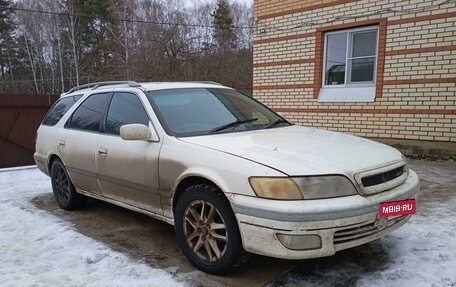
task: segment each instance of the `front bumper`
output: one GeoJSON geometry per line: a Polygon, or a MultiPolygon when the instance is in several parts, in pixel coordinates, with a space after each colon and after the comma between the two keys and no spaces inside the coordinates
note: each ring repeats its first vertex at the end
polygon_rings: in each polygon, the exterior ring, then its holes
{"type": "Polygon", "coordinates": [[[410,170],[407,180],[402,184],[390,190],[374,195],[366,197],[357,195],[337,198],[316,200],[284,201],[265,199],[232,194],[229,198],[238,222],[244,248],[248,252],[279,258],[292,259],[302,259],[320,257],[332,255],[337,251],[367,243],[390,233],[404,224],[411,216],[404,216],[380,220],[378,212],[380,203],[414,198],[418,199],[420,187],[418,177],[415,172],[410,170]],[[320,248],[302,250],[293,250],[285,247],[278,238],[278,234],[288,236],[319,235],[321,242],[320,248]]]}

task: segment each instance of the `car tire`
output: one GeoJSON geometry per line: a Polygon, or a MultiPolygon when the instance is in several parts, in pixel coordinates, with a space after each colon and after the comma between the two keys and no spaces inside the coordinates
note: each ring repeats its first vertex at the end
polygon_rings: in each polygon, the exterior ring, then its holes
{"type": "Polygon", "coordinates": [[[197,268],[207,273],[220,275],[227,274],[232,272],[247,260],[247,253],[244,251],[238,226],[236,219],[228,201],[222,192],[217,188],[210,185],[202,184],[189,187],[178,200],[175,210],[175,230],[179,246],[189,261],[197,268]]]}
{"type": "Polygon", "coordinates": [[[87,197],[81,194],[77,193],[73,184],[63,163],[58,159],[57,159],[52,162],[50,174],[51,176],[51,182],[54,196],[57,203],[62,209],[67,210],[75,210],[83,207],[87,200],[87,197]]]}

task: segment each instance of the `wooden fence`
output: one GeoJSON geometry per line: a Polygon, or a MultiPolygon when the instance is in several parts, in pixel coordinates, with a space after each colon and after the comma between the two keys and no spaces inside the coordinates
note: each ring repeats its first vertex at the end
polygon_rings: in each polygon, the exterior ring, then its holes
{"type": "Polygon", "coordinates": [[[58,96],[36,95],[26,95],[0,94],[0,168],[34,164],[33,155],[35,148],[36,131],[42,119],[50,107],[58,98],[58,96]]]}

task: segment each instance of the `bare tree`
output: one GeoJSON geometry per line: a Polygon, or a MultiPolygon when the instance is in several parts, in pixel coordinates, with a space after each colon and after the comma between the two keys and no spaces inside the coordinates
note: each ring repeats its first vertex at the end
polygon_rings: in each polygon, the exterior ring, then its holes
{"type": "MultiPolygon", "coordinates": [[[[6,85],[3,79],[3,89],[11,89],[17,91],[33,91],[37,93],[52,93],[61,92],[70,87],[91,81],[121,79],[144,81],[185,80],[211,80],[234,86],[251,86],[252,76],[252,28],[253,14],[251,5],[234,2],[225,2],[226,11],[230,11],[227,27],[220,25],[217,32],[213,25],[217,22],[214,15],[219,0],[192,0],[191,4],[181,0],[102,0],[98,1],[78,0],[15,0],[15,7],[41,11],[52,11],[52,13],[13,10],[14,35],[7,49],[3,48],[3,67],[8,66],[8,74],[11,80],[11,85],[6,85]],[[224,45],[223,35],[232,35],[230,45],[224,45]]],[[[7,70],[3,68],[4,77],[7,70]]]]}
{"type": "Polygon", "coordinates": [[[80,40],[78,37],[79,17],[75,16],[74,1],[69,1],[67,8],[67,12],[68,14],[66,18],[66,29],[65,33],[69,42],[71,50],[72,61],[74,72],[75,80],[75,84],[77,87],[80,83],[79,78],[80,73],[79,69],[80,65],[80,59],[78,50],[80,46],[80,40]]]}
{"type": "Polygon", "coordinates": [[[32,70],[32,74],[36,92],[38,95],[40,91],[39,90],[37,79],[35,63],[34,59],[33,52],[31,45],[29,44],[29,40],[27,34],[24,34],[23,38],[29,61],[31,70],[32,70]]]}
{"type": "Polygon", "coordinates": [[[121,62],[121,71],[123,72],[126,79],[131,79],[131,67],[130,58],[132,47],[135,41],[134,34],[134,30],[138,26],[128,20],[133,18],[131,17],[136,17],[135,12],[137,9],[137,2],[133,1],[121,0],[116,3],[116,10],[113,14],[118,19],[107,29],[110,34],[110,40],[114,46],[109,51],[115,59],[121,62]]]}

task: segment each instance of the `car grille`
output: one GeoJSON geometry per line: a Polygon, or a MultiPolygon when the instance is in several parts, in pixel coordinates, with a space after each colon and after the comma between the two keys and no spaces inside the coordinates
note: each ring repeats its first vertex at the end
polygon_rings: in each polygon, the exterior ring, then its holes
{"type": "Polygon", "coordinates": [[[361,195],[371,195],[379,193],[395,187],[403,183],[407,178],[408,174],[407,165],[403,162],[398,162],[398,163],[380,168],[359,173],[354,176],[356,180],[360,189],[361,195]]]}
{"type": "Polygon", "coordinates": [[[387,182],[399,177],[400,176],[404,173],[404,166],[402,166],[392,170],[382,173],[371,176],[365,177],[361,179],[362,183],[364,187],[368,187],[376,185],[387,182]]]}
{"type": "Polygon", "coordinates": [[[334,237],[333,239],[334,245],[341,244],[360,239],[367,237],[374,234],[399,222],[403,220],[408,216],[404,215],[390,219],[383,219],[377,220],[373,222],[355,227],[347,228],[339,230],[334,233],[334,237]]]}

